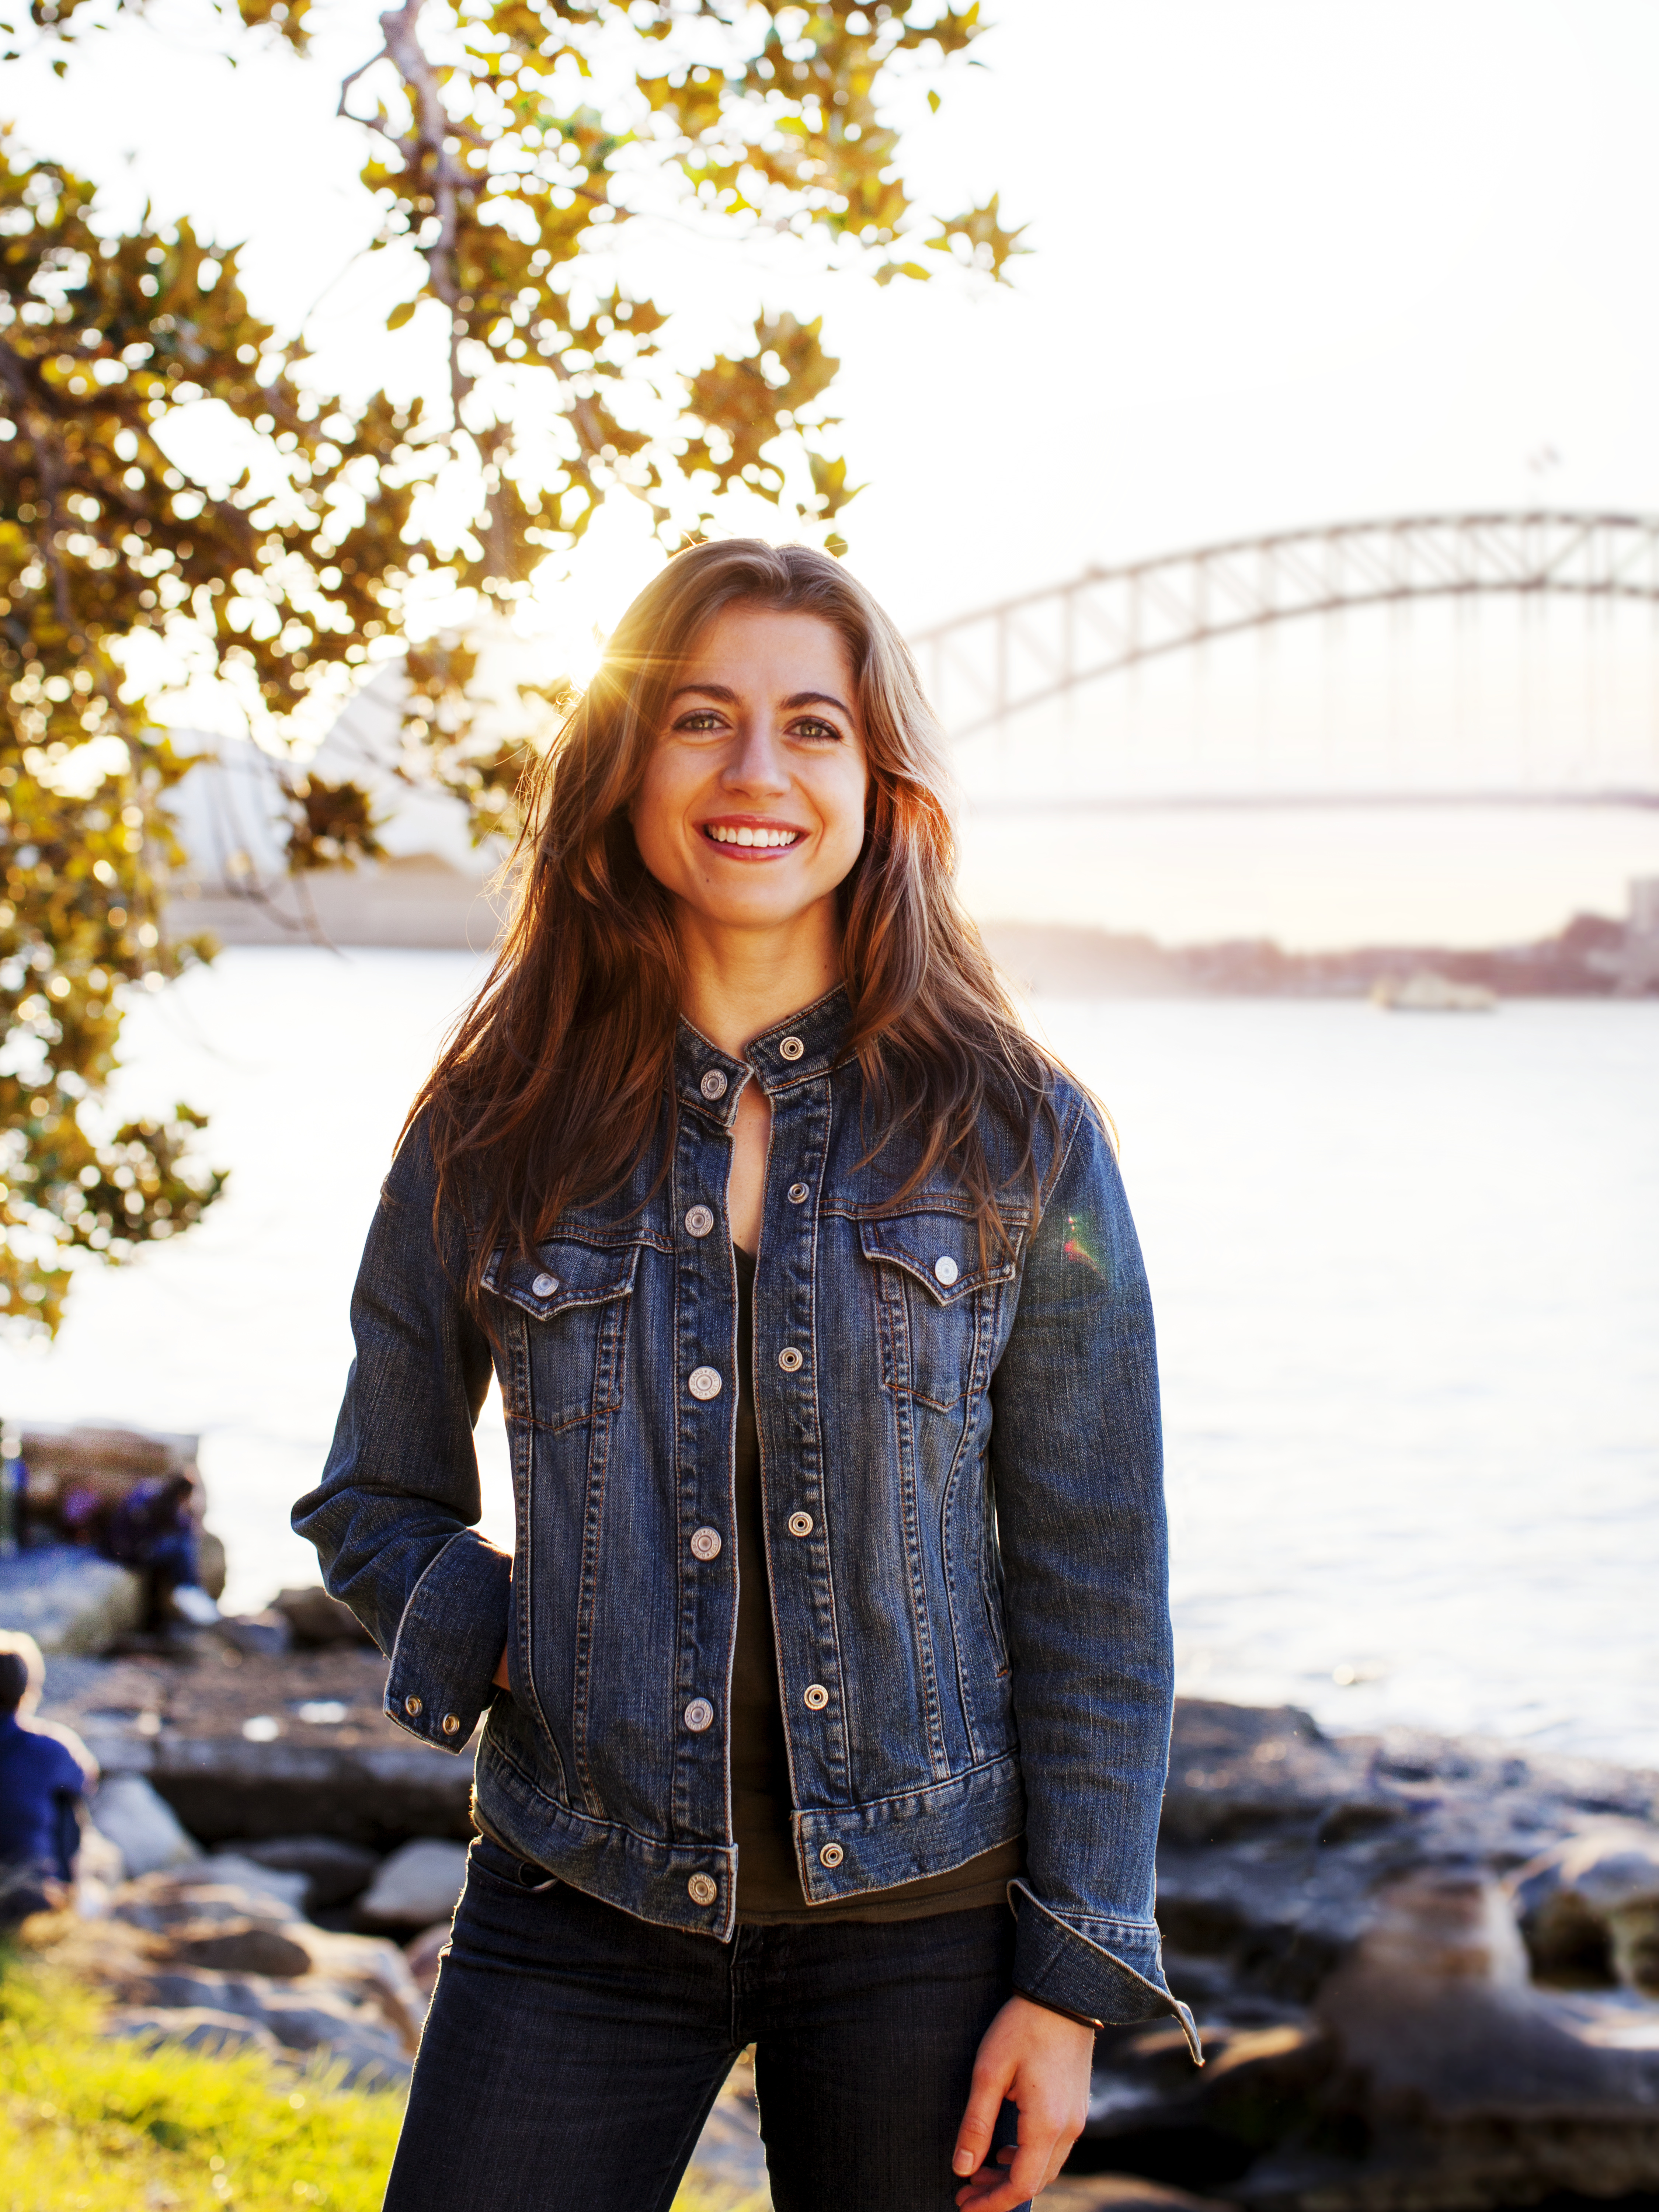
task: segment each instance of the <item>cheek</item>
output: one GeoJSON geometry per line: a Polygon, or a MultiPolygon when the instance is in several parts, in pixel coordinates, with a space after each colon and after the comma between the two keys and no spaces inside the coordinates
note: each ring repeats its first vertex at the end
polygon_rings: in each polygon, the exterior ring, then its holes
{"type": "Polygon", "coordinates": [[[653,854],[664,852],[671,842],[677,817],[672,776],[665,773],[665,764],[659,755],[648,763],[639,788],[629,809],[629,817],[641,857],[650,865],[653,854]]]}
{"type": "Polygon", "coordinates": [[[827,833],[826,842],[840,850],[850,845],[854,854],[861,846],[865,832],[868,775],[862,760],[839,759],[825,765],[825,771],[812,794],[827,833]]]}

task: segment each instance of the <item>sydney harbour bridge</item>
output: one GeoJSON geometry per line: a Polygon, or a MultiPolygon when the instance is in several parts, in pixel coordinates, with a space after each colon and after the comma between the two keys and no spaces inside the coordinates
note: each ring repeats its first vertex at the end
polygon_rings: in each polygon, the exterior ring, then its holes
{"type": "Polygon", "coordinates": [[[1203,776],[1177,776],[1156,749],[1113,793],[1109,759],[1103,784],[1086,803],[1129,805],[1470,803],[1659,807],[1659,518],[1604,514],[1522,512],[1431,515],[1284,532],[1087,570],[1067,583],[1001,600],[912,635],[923,676],[948,731],[966,754],[971,739],[993,738],[1018,752],[1025,736],[1098,704],[1140,670],[1181,657],[1199,660],[1226,641],[1286,625],[1338,627],[1374,610],[1393,610],[1395,627],[1421,603],[1509,600],[1531,622],[1554,620],[1559,642],[1562,608],[1576,601],[1589,623],[1623,623],[1625,723],[1616,743],[1591,742],[1594,708],[1553,714],[1553,729],[1525,743],[1516,731],[1484,747],[1478,764],[1462,754],[1443,714],[1429,745],[1416,742],[1366,765],[1304,757],[1266,766],[1243,736],[1212,752],[1203,776]],[[1646,602],[1634,636],[1651,639],[1644,661],[1632,660],[1630,609],[1646,602]]]}

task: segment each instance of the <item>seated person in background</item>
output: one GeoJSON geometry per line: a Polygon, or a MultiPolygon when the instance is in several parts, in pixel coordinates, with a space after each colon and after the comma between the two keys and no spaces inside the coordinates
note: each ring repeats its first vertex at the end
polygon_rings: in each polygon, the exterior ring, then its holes
{"type": "Polygon", "coordinates": [[[45,1677],[40,1648],[28,1635],[0,1631],[0,1924],[66,1903],[80,1844],[80,1817],[85,1793],[97,1773],[93,1759],[74,1733],[33,1717],[45,1677]]]}
{"type": "Polygon", "coordinates": [[[164,1622],[173,1613],[197,1626],[210,1626],[220,1618],[216,1604],[201,1587],[198,1540],[192,1510],[193,1487],[186,1474],[143,1480],[106,1510],[102,1549],[118,1563],[148,1571],[151,1578],[151,1618],[164,1622]]]}

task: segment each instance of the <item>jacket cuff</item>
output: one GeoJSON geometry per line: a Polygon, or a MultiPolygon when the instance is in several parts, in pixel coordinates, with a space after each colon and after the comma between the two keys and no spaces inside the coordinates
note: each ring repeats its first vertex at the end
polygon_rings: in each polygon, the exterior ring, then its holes
{"type": "Polygon", "coordinates": [[[385,1709],[388,1717],[419,1741],[459,1753],[469,1741],[481,1714],[495,1696],[492,1679],[508,1635],[512,1559],[471,1530],[462,1530],[447,1542],[420,1576],[399,1622],[388,1669],[385,1709]]]}
{"type": "Polygon", "coordinates": [[[1036,2002],[1098,2027],[1128,2024],[1169,2015],[1179,2021],[1195,2064],[1204,2063],[1198,2034],[1190,2009],[1172,1996],[1164,1978],[1157,1927],[1121,1921],[1068,1921],[1042,1904],[1023,1880],[1011,1882],[1008,1893],[1018,1919],[1013,1978],[1015,1988],[1036,2002]]]}

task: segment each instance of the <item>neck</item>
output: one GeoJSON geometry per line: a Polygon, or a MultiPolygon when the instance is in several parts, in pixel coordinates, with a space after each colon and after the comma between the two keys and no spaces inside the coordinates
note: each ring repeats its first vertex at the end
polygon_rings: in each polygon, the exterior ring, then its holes
{"type": "Polygon", "coordinates": [[[832,900],[828,898],[784,926],[750,930],[715,926],[684,906],[678,915],[684,976],[684,1013],[712,1043],[732,1057],[740,1059],[751,1039],[789,1015],[827,994],[842,979],[839,927],[832,900]]]}

